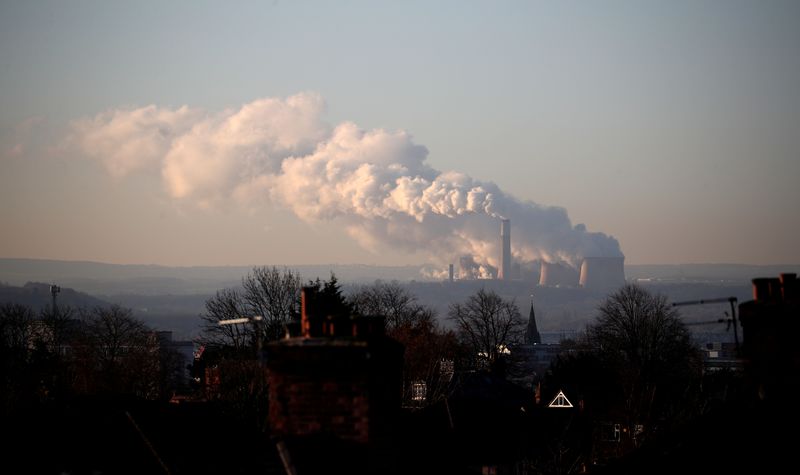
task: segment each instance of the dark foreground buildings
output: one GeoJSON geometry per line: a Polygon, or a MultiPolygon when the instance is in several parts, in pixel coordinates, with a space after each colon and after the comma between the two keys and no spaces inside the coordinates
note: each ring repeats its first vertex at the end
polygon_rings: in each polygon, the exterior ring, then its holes
{"type": "MultiPolygon", "coordinates": [[[[577,455],[596,453],[591,444],[612,445],[635,434],[591,418],[591,402],[567,387],[552,386],[538,394],[532,388],[511,383],[502,375],[484,371],[456,371],[446,396],[414,409],[401,408],[403,346],[385,335],[380,317],[329,316],[310,293],[304,296],[303,319],[297,333],[267,346],[266,363],[269,399],[266,431],[236,420],[236,413],[212,400],[187,400],[174,404],[124,397],[94,396],[33,405],[29,412],[20,411],[0,421],[7,441],[0,450],[2,473],[160,473],[182,474],[243,473],[278,474],[340,473],[521,474],[548,473],[651,474],[696,473],[794,473],[798,416],[797,394],[800,389],[800,352],[797,345],[800,314],[796,276],[787,273],[778,278],[754,279],[754,299],[738,306],[743,331],[741,350],[743,375],[730,374],[689,424],[644,443],[636,449],[600,463],[577,455]],[[566,399],[556,397],[562,388],[566,399]]],[[[540,347],[534,319],[528,329],[528,347],[540,347]]]]}
{"type": "Polygon", "coordinates": [[[797,402],[800,386],[800,298],[796,274],[782,274],[778,277],[753,279],[753,299],[738,306],[743,335],[741,358],[745,373],[739,378],[729,378],[719,399],[710,401],[710,407],[681,431],[669,435],[617,462],[606,467],[598,473],[646,473],[650,474],[697,473],[794,473],[797,466],[797,431],[800,427],[800,407],[797,402]]]}

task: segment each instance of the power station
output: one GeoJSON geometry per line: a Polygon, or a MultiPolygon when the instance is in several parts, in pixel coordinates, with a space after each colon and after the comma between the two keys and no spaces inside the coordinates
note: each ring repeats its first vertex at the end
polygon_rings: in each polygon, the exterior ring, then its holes
{"type": "MultiPolygon", "coordinates": [[[[547,287],[580,287],[592,290],[608,290],[617,288],[625,284],[624,264],[624,256],[605,257],[601,256],[591,256],[582,258],[580,267],[576,268],[568,263],[540,261],[538,286],[547,287]]],[[[502,219],[500,230],[500,245],[501,251],[499,268],[496,275],[497,280],[507,281],[520,278],[519,265],[516,270],[512,260],[511,243],[511,227],[509,219],[502,219]]],[[[460,279],[469,279],[484,278],[471,271],[478,266],[471,256],[461,256],[459,264],[461,270],[460,279]]],[[[453,282],[454,276],[453,265],[449,264],[449,280],[453,282]]]]}
{"type": "Polygon", "coordinates": [[[582,262],[579,271],[566,264],[545,262],[541,262],[539,285],[549,287],[581,287],[589,289],[613,289],[625,284],[624,267],[624,257],[585,257],[582,262]]]}

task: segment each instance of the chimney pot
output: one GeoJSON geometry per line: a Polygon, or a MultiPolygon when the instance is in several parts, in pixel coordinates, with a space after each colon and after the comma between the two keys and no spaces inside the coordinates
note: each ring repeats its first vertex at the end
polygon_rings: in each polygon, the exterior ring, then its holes
{"type": "Polygon", "coordinates": [[[303,337],[315,337],[322,336],[324,332],[324,319],[319,315],[320,309],[315,305],[316,295],[316,289],[313,287],[303,287],[301,290],[301,328],[303,337]]]}
{"type": "Polygon", "coordinates": [[[778,278],[769,278],[769,297],[771,301],[776,302],[782,301],[783,297],[782,296],[782,291],[781,280],[778,278]]]}
{"type": "Polygon", "coordinates": [[[753,299],[756,301],[760,301],[764,302],[769,300],[770,292],[770,278],[752,278],[753,288],[753,299]]]}
{"type": "Polygon", "coordinates": [[[797,281],[795,273],[781,273],[780,278],[784,300],[791,301],[796,300],[797,296],[797,281]]]}
{"type": "Polygon", "coordinates": [[[769,293],[769,284],[767,278],[752,278],[753,290],[753,299],[756,301],[763,301],[767,300],[769,293]]]}

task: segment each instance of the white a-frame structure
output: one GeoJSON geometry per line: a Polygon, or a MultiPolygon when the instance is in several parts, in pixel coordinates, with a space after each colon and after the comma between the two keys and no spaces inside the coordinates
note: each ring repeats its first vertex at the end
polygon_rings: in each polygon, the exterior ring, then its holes
{"type": "Polygon", "coordinates": [[[549,408],[572,408],[573,406],[572,404],[564,394],[562,390],[560,390],[555,397],[548,405],[549,408]]]}

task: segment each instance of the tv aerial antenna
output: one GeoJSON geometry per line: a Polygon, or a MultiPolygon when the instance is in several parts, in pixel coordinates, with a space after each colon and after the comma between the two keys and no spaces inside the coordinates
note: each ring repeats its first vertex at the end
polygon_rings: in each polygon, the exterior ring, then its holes
{"type": "MultiPolygon", "coordinates": [[[[673,307],[691,305],[696,305],[716,303],[723,303],[728,302],[730,305],[731,311],[729,318],[725,319],[720,319],[716,321],[702,322],[696,322],[693,324],[701,324],[722,323],[727,321],[729,329],[732,325],[734,332],[734,338],[736,354],[739,355],[740,348],[738,334],[738,325],[736,315],[736,305],[739,300],[735,297],[728,297],[726,298],[721,298],[707,299],[688,301],[676,302],[672,304],[673,307]]],[[[729,315],[726,311],[725,315],[729,315]]]]}

